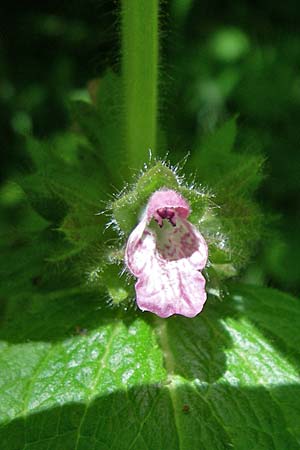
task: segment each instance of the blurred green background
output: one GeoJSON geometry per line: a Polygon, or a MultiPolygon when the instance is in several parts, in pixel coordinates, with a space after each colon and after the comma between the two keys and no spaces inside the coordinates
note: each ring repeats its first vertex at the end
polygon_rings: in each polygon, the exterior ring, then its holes
{"type": "MultiPolygon", "coordinates": [[[[275,3],[268,0],[257,2],[222,2],[214,0],[177,0],[164,2],[161,13],[162,32],[161,37],[162,70],[160,84],[160,118],[167,135],[168,146],[160,150],[163,156],[167,151],[173,163],[182,159],[188,151],[192,152],[203,135],[238,113],[239,136],[236,148],[243,152],[262,150],[266,157],[265,179],[257,197],[266,215],[267,226],[258,253],[243,276],[250,283],[264,284],[297,294],[300,286],[298,262],[300,258],[300,213],[299,209],[300,165],[300,36],[299,32],[300,12],[298,2],[291,0],[275,3]]],[[[1,204],[7,208],[17,201],[18,193],[13,191],[10,182],[17,173],[26,172],[28,163],[24,147],[24,135],[30,131],[41,138],[57,135],[70,126],[69,101],[86,95],[86,85],[89,80],[100,77],[107,66],[119,71],[118,2],[87,0],[40,2],[31,0],[26,2],[8,1],[2,9],[0,60],[1,74],[0,92],[1,160],[1,204]]],[[[201,182],[201,170],[197,168],[198,177],[201,182]]]]}

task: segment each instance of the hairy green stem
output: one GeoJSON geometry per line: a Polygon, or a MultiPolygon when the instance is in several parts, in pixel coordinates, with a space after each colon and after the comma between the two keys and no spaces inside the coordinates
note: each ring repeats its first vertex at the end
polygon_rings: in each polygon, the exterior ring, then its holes
{"type": "Polygon", "coordinates": [[[158,56],[158,26],[159,0],[122,0],[122,73],[124,90],[125,122],[125,143],[129,167],[140,168],[149,156],[149,148],[155,155],[157,132],[157,112],[158,56]]]}

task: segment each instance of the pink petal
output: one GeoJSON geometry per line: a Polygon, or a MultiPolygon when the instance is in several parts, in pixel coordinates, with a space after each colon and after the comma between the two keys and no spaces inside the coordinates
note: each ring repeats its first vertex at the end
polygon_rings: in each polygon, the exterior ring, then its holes
{"type": "Polygon", "coordinates": [[[135,286],[137,303],[140,309],[150,311],[163,318],[169,317],[174,314],[179,314],[188,317],[193,317],[200,313],[206,300],[205,284],[205,280],[203,276],[199,271],[195,270],[187,260],[183,259],[165,263],[154,258],[151,258],[152,263],[148,270],[143,272],[135,286]]]}
{"type": "Polygon", "coordinates": [[[148,241],[146,238],[149,232],[145,230],[147,223],[147,217],[145,216],[130,235],[128,240],[125,252],[125,262],[132,274],[138,277],[142,271],[146,269],[148,258],[148,253],[153,253],[155,246],[155,242],[148,241]]]}

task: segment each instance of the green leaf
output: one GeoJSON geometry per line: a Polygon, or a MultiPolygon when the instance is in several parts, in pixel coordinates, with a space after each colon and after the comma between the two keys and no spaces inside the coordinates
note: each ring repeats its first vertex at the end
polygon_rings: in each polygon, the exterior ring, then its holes
{"type": "Polygon", "coordinates": [[[0,440],[4,450],[83,449],[162,449],[167,450],[203,448],[208,449],[297,449],[300,441],[299,410],[300,379],[296,369],[300,351],[298,328],[300,321],[300,302],[294,298],[271,289],[241,286],[235,287],[230,296],[222,303],[209,298],[203,313],[194,319],[175,317],[165,320],[159,319],[150,314],[105,307],[100,293],[86,293],[73,289],[24,297],[21,293],[4,304],[0,336],[1,340],[0,349],[0,440]]]}
{"type": "Polygon", "coordinates": [[[197,169],[200,180],[210,186],[216,191],[223,202],[229,196],[248,196],[252,194],[262,181],[262,168],[265,158],[259,153],[240,152],[234,151],[234,147],[237,133],[236,118],[232,118],[212,133],[204,136],[199,150],[195,152],[190,161],[190,166],[197,169]]]}
{"type": "Polygon", "coordinates": [[[57,222],[63,218],[69,208],[78,209],[80,214],[83,209],[95,215],[101,209],[101,202],[105,197],[106,187],[104,169],[97,160],[86,140],[71,133],[66,133],[47,141],[41,141],[31,138],[27,139],[27,149],[32,161],[35,170],[31,174],[18,177],[18,181],[24,190],[34,208],[44,217],[48,220],[57,222]]]}
{"type": "Polygon", "coordinates": [[[215,196],[214,200],[220,209],[216,213],[221,225],[221,232],[231,255],[230,259],[236,270],[245,264],[251,255],[263,231],[263,218],[260,209],[252,197],[263,179],[262,169],[265,157],[258,152],[235,151],[234,147],[237,133],[236,118],[232,118],[214,132],[204,137],[199,150],[193,155],[189,163],[191,168],[196,169],[200,180],[213,190],[215,196]]]}
{"type": "Polygon", "coordinates": [[[231,291],[235,294],[236,301],[239,301],[239,296],[243,299],[242,304],[238,309],[244,308],[248,316],[252,322],[259,326],[264,333],[271,341],[286,357],[291,358],[292,362],[300,368],[300,334],[294,331],[299,327],[300,321],[300,300],[294,298],[287,294],[270,289],[241,285],[238,286],[232,285],[231,291]]]}
{"type": "Polygon", "coordinates": [[[79,101],[71,103],[71,112],[76,124],[80,127],[80,130],[92,145],[94,153],[98,161],[98,168],[103,170],[104,174],[109,180],[110,184],[120,184],[121,178],[121,174],[128,171],[125,163],[124,144],[124,138],[122,130],[122,103],[121,81],[119,77],[111,71],[108,71],[100,81],[97,90],[95,104],[79,101]]]}

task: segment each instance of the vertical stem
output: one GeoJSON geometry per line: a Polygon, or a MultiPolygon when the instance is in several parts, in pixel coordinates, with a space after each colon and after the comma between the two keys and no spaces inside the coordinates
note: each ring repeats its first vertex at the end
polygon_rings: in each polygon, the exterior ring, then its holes
{"type": "Polygon", "coordinates": [[[159,0],[122,0],[122,71],[124,91],[125,121],[125,143],[129,167],[140,168],[149,156],[149,148],[155,155],[156,148],[157,126],[157,95],[158,73],[158,24],[159,0]]]}

